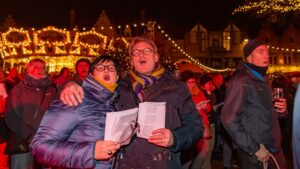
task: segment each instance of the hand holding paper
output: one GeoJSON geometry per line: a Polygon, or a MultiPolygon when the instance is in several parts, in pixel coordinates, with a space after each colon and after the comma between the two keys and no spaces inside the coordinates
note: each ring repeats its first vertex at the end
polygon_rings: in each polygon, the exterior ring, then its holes
{"type": "Polygon", "coordinates": [[[106,114],[105,135],[103,140],[110,140],[115,141],[123,145],[129,144],[132,136],[137,134],[137,137],[148,139],[151,135],[152,136],[156,135],[150,139],[158,139],[163,138],[164,144],[160,143],[156,145],[164,146],[168,146],[169,144],[173,145],[173,136],[170,130],[165,128],[166,104],[165,102],[144,102],[139,104],[139,108],[137,108],[116,112],[110,112],[106,114]]]}
{"type": "Polygon", "coordinates": [[[165,102],[144,102],[139,104],[138,125],[139,123],[140,128],[139,133],[138,131],[137,136],[143,138],[148,139],[150,135],[151,136],[153,131],[160,128],[165,128],[166,105],[166,103],[165,102]]]}
{"type": "Polygon", "coordinates": [[[133,109],[125,110],[126,111],[113,112],[107,113],[106,117],[105,132],[104,140],[110,140],[118,142],[122,145],[125,145],[130,143],[131,138],[134,133],[135,135],[135,124],[137,116],[138,111],[137,107],[133,109]]]}
{"type": "Polygon", "coordinates": [[[196,108],[199,110],[204,109],[206,109],[207,103],[211,101],[210,100],[206,100],[204,101],[200,101],[200,102],[196,104],[196,108]]]}
{"type": "Polygon", "coordinates": [[[155,144],[159,146],[165,147],[169,147],[173,145],[174,141],[174,138],[172,133],[171,130],[165,128],[161,128],[153,131],[151,136],[149,137],[148,142],[151,143],[155,144]]]}
{"type": "Polygon", "coordinates": [[[116,142],[112,141],[98,140],[95,145],[94,155],[94,159],[99,160],[106,160],[112,157],[116,151],[120,148],[120,144],[116,142]]]}

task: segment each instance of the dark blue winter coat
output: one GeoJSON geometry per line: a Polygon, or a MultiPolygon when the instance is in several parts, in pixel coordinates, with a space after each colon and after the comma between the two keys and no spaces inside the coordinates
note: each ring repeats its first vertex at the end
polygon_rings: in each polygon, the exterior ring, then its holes
{"type": "Polygon", "coordinates": [[[115,101],[117,94],[108,90],[90,76],[88,76],[83,80],[84,98],[82,103],[77,106],[69,106],[65,105],[59,100],[54,101],[50,108],[46,113],[36,134],[31,144],[33,157],[34,156],[39,162],[51,165],[72,168],[80,168],[109,169],[111,166],[111,161],[100,161],[94,160],[94,148],[97,140],[103,140],[104,136],[106,113],[109,112],[115,111],[115,101]]]}

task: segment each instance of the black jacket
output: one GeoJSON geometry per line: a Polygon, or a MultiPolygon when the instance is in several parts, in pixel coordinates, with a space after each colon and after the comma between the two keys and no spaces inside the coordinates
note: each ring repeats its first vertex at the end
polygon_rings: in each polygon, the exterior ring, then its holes
{"type": "Polygon", "coordinates": [[[237,145],[240,148],[251,155],[255,154],[259,149],[259,144],[264,144],[270,151],[274,152],[279,149],[281,136],[278,119],[278,115],[273,107],[272,100],[271,91],[267,81],[261,75],[254,72],[244,64],[239,65],[232,79],[230,81],[226,93],[225,103],[221,115],[221,120],[226,130],[237,145]]]}
{"type": "MultiPolygon", "coordinates": [[[[5,109],[5,119],[8,127],[16,137],[22,136],[21,137],[30,141],[33,137],[42,119],[45,112],[48,108],[54,99],[58,98],[57,90],[55,84],[51,82],[51,81],[42,88],[35,88],[29,85],[29,84],[25,79],[13,87],[13,88],[9,93],[6,104],[5,109]],[[43,102],[41,103],[42,98],[43,98],[43,102]]],[[[7,148],[14,145],[7,145],[6,149],[7,148]]],[[[8,144],[11,144],[8,140],[8,144]]]]}
{"type": "MultiPolygon", "coordinates": [[[[171,129],[175,139],[174,145],[168,148],[159,147],[153,144],[148,143],[147,139],[140,138],[136,138],[125,148],[125,152],[119,166],[122,169],[130,168],[131,169],[170,169],[181,168],[180,157],[180,152],[190,147],[198,142],[202,135],[203,127],[203,123],[193,102],[187,86],[182,82],[175,79],[168,73],[164,73],[160,79],[154,84],[151,87],[144,90],[145,102],[166,102],[166,128],[171,129]],[[165,156],[164,160],[152,160],[156,156],[165,156]],[[170,155],[170,159],[166,161],[166,159],[168,155],[170,155]]],[[[139,100],[133,91],[130,82],[119,82],[120,97],[118,109],[121,110],[137,107],[139,102],[139,100]]]]}

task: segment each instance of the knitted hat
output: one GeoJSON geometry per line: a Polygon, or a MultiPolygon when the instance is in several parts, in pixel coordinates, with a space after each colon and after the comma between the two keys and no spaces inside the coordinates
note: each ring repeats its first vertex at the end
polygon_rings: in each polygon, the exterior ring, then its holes
{"type": "Polygon", "coordinates": [[[213,81],[211,77],[208,75],[205,74],[201,76],[200,79],[200,85],[204,85],[208,82],[213,81]]]}
{"type": "Polygon", "coordinates": [[[265,45],[265,43],[261,41],[254,39],[250,40],[244,47],[244,49],[243,53],[244,51],[244,56],[247,58],[258,46],[265,45]]]}

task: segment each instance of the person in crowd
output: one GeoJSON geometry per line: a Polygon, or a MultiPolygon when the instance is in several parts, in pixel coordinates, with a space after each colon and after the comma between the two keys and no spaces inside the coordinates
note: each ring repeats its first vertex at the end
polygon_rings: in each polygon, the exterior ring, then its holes
{"type": "MultiPolygon", "coordinates": [[[[123,110],[137,107],[140,102],[166,102],[166,115],[165,128],[160,128],[153,131],[151,136],[147,139],[137,137],[133,138],[130,144],[123,149],[119,164],[119,168],[124,169],[136,168],[135,169],[149,168],[172,169],[181,167],[180,157],[180,153],[198,142],[202,135],[203,129],[203,124],[186,85],[173,77],[170,73],[163,68],[159,62],[159,56],[157,47],[153,41],[142,37],[134,37],[129,46],[130,62],[133,68],[130,72],[129,76],[119,83],[120,97],[118,101],[118,109],[123,110]]],[[[77,100],[81,101],[83,94],[77,85],[73,83],[72,86],[68,84],[62,92],[61,97],[65,102],[71,105],[78,104],[77,100]]]]}
{"type": "Polygon", "coordinates": [[[8,92],[17,84],[19,83],[18,73],[17,68],[13,67],[14,68],[11,68],[5,80],[6,86],[8,92]]]}
{"type": "Polygon", "coordinates": [[[212,78],[209,75],[205,74],[201,76],[199,81],[201,90],[198,92],[202,92],[201,96],[200,101],[208,101],[207,103],[203,105],[199,108],[200,113],[203,114],[203,117],[207,117],[208,121],[205,124],[206,128],[204,133],[206,134],[197,144],[197,153],[194,159],[193,160],[191,168],[194,169],[198,168],[205,169],[211,169],[211,158],[214,145],[215,141],[215,133],[216,113],[213,107],[214,106],[216,102],[216,98],[213,92],[215,88],[212,78]]]}
{"type": "Polygon", "coordinates": [[[282,88],[284,97],[286,99],[287,105],[287,112],[289,113],[283,114],[278,114],[283,116],[279,116],[279,122],[281,130],[282,140],[282,147],[284,154],[287,159],[292,159],[292,145],[291,147],[292,141],[292,120],[293,114],[294,100],[296,92],[296,88],[292,86],[292,83],[290,79],[283,74],[279,74],[272,82],[272,88],[282,88]]]}
{"type": "Polygon", "coordinates": [[[4,155],[4,150],[6,145],[6,141],[8,136],[8,130],[7,126],[5,122],[4,115],[4,109],[7,97],[6,85],[5,84],[4,77],[4,73],[1,69],[0,72],[0,169],[8,169],[8,157],[5,153],[4,155]]]}
{"type": "Polygon", "coordinates": [[[90,60],[89,60],[85,58],[82,58],[78,60],[77,61],[75,65],[75,68],[76,72],[72,78],[72,80],[81,85],[83,81],[84,78],[88,75],[90,66],[90,60]]]}
{"type": "Polygon", "coordinates": [[[300,85],[298,85],[298,86],[295,98],[294,104],[293,121],[292,141],[293,153],[293,161],[294,169],[299,169],[300,167],[300,135],[299,131],[300,125],[300,89],[300,85]]]}
{"type": "Polygon", "coordinates": [[[211,76],[216,87],[214,91],[215,95],[216,95],[217,105],[219,105],[220,106],[216,109],[217,115],[217,122],[215,126],[215,131],[216,139],[213,153],[217,159],[222,155],[224,169],[230,169],[232,165],[233,166],[237,168],[238,168],[237,164],[235,162],[235,153],[233,152],[234,146],[234,144],[230,138],[230,137],[224,129],[223,125],[221,123],[220,118],[223,105],[225,98],[226,90],[226,86],[228,82],[230,76],[223,77],[222,74],[218,73],[212,73],[211,76]]]}
{"type": "Polygon", "coordinates": [[[5,119],[8,127],[10,131],[5,152],[11,156],[10,169],[35,169],[41,167],[35,161],[32,156],[29,148],[29,144],[35,133],[43,117],[45,112],[48,108],[54,99],[58,98],[57,90],[55,85],[46,74],[46,64],[43,60],[39,59],[32,59],[26,66],[26,74],[23,81],[19,82],[11,91],[8,96],[7,101],[5,108],[5,119]]]}
{"type": "Polygon", "coordinates": [[[112,164],[112,160],[110,160],[114,155],[116,151],[120,148],[120,143],[113,141],[108,141],[104,140],[105,121],[106,113],[116,111],[116,99],[119,93],[116,91],[119,69],[118,62],[109,55],[101,55],[92,62],[89,75],[84,78],[82,86],[85,94],[85,97],[82,103],[74,107],[65,105],[59,100],[54,101],[50,108],[46,113],[36,134],[31,144],[33,157],[34,156],[37,161],[53,166],[71,168],[85,168],[106,169],[110,169],[112,164]]]}
{"type": "Polygon", "coordinates": [[[221,120],[226,130],[238,147],[238,152],[240,160],[241,169],[257,169],[262,167],[263,163],[268,161],[272,152],[280,165],[281,169],[286,169],[286,162],[280,146],[281,138],[279,123],[278,118],[278,113],[282,113],[286,112],[286,98],[281,98],[273,104],[271,90],[268,82],[265,76],[269,65],[269,51],[267,46],[263,42],[253,39],[246,44],[244,48],[244,55],[247,61],[239,65],[226,90],[226,94],[225,103],[221,115],[221,120]]]}
{"type": "Polygon", "coordinates": [[[70,80],[70,72],[68,68],[66,67],[64,67],[60,70],[58,78],[54,81],[57,86],[59,92],[63,89],[63,85],[70,80]]]}
{"type": "MultiPolygon", "coordinates": [[[[206,101],[207,100],[203,92],[198,86],[197,76],[194,72],[188,71],[184,71],[181,75],[181,80],[185,82],[187,85],[190,92],[191,93],[193,102],[195,103],[199,113],[203,120],[204,124],[204,129],[203,137],[202,139],[209,139],[211,138],[211,134],[210,125],[208,117],[206,113],[206,110],[210,110],[211,108],[210,104],[209,103],[205,103],[201,104],[202,101],[206,101]]],[[[198,169],[199,167],[201,162],[198,163],[193,161],[195,156],[200,152],[197,148],[198,147],[191,147],[191,148],[185,151],[181,154],[182,164],[182,169],[188,169],[190,168],[192,163],[195,164],[192,166],[194,166],[198,165],[198,169]]],[[[200,140],[198,144],[200,145],[200,144],[204,141],[200,140]]]]}

